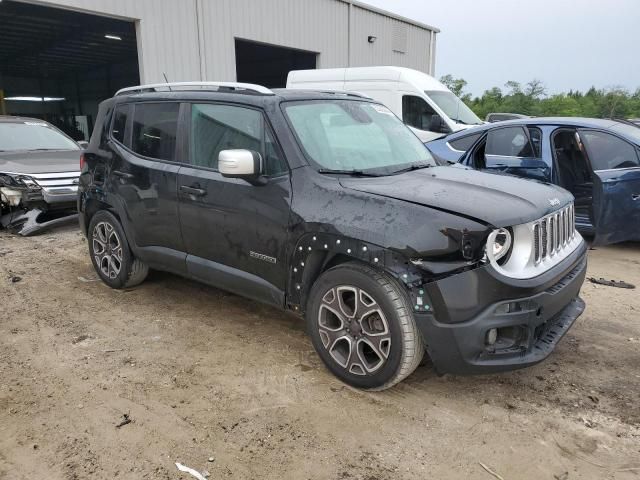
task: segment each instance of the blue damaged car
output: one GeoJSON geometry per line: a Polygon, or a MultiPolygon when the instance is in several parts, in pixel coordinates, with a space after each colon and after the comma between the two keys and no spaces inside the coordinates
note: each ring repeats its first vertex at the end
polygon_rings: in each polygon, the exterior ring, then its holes
{"type": "Polygon", "coordinates": [[[593,237],[594,243],[601,245],[629,241],[640,241],[640,127],[626,120],[608,120],[584,118],[529,118],[484,125],[442,137],[426,144],[431,153],[441,161],[496,173],[513,175],[555,184],[563,187],[575,196],[576,226],[582,234],[593,237]]]}

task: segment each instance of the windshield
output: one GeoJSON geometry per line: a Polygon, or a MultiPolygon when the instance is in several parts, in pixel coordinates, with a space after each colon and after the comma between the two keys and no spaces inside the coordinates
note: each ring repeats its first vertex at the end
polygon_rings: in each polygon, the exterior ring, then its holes
{"type": "Polygon", "coordinates": [[[286,114],[301,145],[311,160],[323,170],[350,171],[363,171],[380,169],[379,174],[389,174],[409,167],[432,166],[437,165],[430,153],[418,138],[387,108],[377,104],[348,100],[323,100],[319,101],[293,102],[284,104],[286,114]]]}
{"type": "Polygon", "coordinates": [[[46,150],[79,150],[78,145],[72,140],[43,122],[33,121],[27,121],[19,123],[0,123],[0,151],[23,151],[46,150]]]}
{"type": "Polygon", "coordinates": [[[467,125],[479,125],[483,123],[467,105],[450,91],[425,91],[425,94],[453,121],[467,125]]]}

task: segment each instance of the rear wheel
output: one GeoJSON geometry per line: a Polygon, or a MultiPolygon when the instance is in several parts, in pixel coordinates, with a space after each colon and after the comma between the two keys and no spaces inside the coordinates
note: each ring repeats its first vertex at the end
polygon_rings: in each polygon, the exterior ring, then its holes
{"type": "Polygon", "coordinates": [[[396,281],[387,275],[364,265],[350,263],[335,267],[322,274],[311,290],[306,314],[309,332],[316,350],[329,369],[344,382],[355,387],[372,390],[384,390],[401,381],[414,371],[422,359],[424,352],[422,336],[418,330],[406,296],[396,281]]]}
{"type": "Polygon", "coordinates": [[[128,288],[140,284],[146,277],[148,273],[148,266],[135,257],[131,251],[122,227],[114,215],[106,211],[99,211],[92,218],[89,225],[89,247],[91,259],[96,271],[104,283],[115,289],[128,288]]]}

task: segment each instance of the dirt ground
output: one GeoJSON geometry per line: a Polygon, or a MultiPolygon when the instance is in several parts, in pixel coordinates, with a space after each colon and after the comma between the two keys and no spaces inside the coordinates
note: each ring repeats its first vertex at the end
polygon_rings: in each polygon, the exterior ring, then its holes
{"type": "MultiPolygon", "coordinates": [[[[0,232],[0,479],[193,479],[177,470],[175,461],[210,474],[211,479],[504,479],[640,479],[640,291],[584,284],[583,295],[589,307],[548,360],[534,368],[505,374],[476,377],[437,376],[427,364],[398,386],[383,393],[364,393],[344,386],[322,366],[298,318],[224,292],[167,274],[153,273],[145,284],[129,291],[113,291],[98,281],[89,261],[86,242],[73,226],[35,237],[21,238],[0,232]],[[133,423],[116,428],[127,413],[133,423]]],[[[589,274],[640,284],[640,243],[591,250],[589,274]]]]}

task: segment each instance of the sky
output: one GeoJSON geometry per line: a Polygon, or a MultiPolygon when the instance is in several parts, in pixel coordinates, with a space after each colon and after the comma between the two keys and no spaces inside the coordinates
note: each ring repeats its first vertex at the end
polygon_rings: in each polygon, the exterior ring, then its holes
{"type": "Polygon", "coordinates": [[[640,0],[473,0],[360,0],[366,3],[439,28],[436,51],[436,77],[451,74],[468,82],[467,91],[476,96],[495,86],[503,88],[507,81],[514,80],[524,84],[535,78],[543,80],[549,94],[564,92],[574,89],[585,91],[591,87],[602,88],[621,86],[633,91],[640,87],[640,0]]]}

